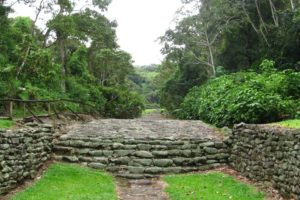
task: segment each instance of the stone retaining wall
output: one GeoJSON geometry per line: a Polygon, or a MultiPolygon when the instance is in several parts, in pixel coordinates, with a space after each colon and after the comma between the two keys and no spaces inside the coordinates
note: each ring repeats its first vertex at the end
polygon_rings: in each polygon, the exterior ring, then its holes
{"type": "Polygon", "coordinates": [[[294,130],[279,128],[264,125],[248,125],[243,124],[235,126],[233,134],[229,140],[232,146],[232,148],[230,159],[230,165],[245,176],[255,180],[272,182],[273,184],[284,196],[291,197],[298,200],[300,199],[300,130],[294,130]]]}
{"type": "Polygon", "coordinates": [[[151,138],[133,138],[128,136],[106,135],[64,135],[55,140],[50,125],[40,125],[30,124],[34,126],[12,131],[0,131],[0,195],[15,187],[26,178],[34,177],[39,167],[54,153],[54,157],[58,160],[84,164],[93,168],[106,170],[120,176],[131,178],[145,178],[167,173],[182,173],[210,169],[229,164],[243,175],[254,180],[271,182],[285,196],[300,200],[300,130],[293,130],[263,125],[248,125],[242,124],[235,126],[232,134],[227,140],[223,141],[216,138],[205,138],[204,134],[197,138],[155,136],[151,138]]]}
{"type": "Polygon", "coordinates": [[[81,163],[94,168],[103,169],[128,178],[138,178],[151,177],[158,174],[169,173],[177,173],[194,171],[199,170],[205,170],[213,168],[226,164],[229,156],[227,146],[221,141],[216,141],[209,139],[182,139],[178,140],[166,139],[137,139],[115,138],[87,137],[73,137],[63,136],[57,141],[55,141],[54,150],[56,155],[56,159],[71,162],[81,163]]]}
{"type": "Polygon", "coordinates": [[[31,124],[31,127],[25,127],[25,128],[13,131],[11,130],[0,130],[0,195],[3,194],[16,187],[23,181],[27,178],[33,178],[39,168],[43,165],[45,161],[49,159],[52,151],[53,133],[50,125],[44,125],[38,126],[35,124],[31,124]]]}

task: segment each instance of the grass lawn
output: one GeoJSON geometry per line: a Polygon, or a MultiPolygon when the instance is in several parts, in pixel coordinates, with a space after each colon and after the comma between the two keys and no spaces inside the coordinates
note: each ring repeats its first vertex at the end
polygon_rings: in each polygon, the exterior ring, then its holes
{"type": "Polygon", "coordinates": [[[39,181],[38,181],[31,187],[13,197],[12,200],[116,200],[117,196],[114,185],[113,180],[111,176],[105,173],[93,170],[83,167],[75,165],[67,164],[53,164],[47,171],[39,181]]]}
{"type": "Polygon", "coordinates": [[[233,177],[225,175],[221,173],[213,172],[214,173],[202,174],[181,175],[167,176],[163,179],[169,184],[165,191],[168,193],[171,200],[264,200],[264,194],[257,191],[254,187],[246,185],[235,180],[233,177]]]}
{"type": "Polygon", "coordinates": [[[10,120],[0,120],[0,128],[7,129],[5,128],[9,128],[15,125],[15,122],[10,120]]]}
{"type": "Polygon", "coordinates": [[[283,127],[292,128],[299,128],[300,130],[300,119],[296,119],[294,120],[288,120],[276,123],[274,124],[279,125],[283,127]]]}

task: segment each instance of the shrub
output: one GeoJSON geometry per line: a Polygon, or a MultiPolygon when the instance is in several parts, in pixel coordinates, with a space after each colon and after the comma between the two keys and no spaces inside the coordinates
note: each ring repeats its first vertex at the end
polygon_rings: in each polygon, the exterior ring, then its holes
{"type": "Polygon", "coordinates": [[[141,115],[144,108],[143,100],[142,99],[138,94],[124,90],[120,89],[112,88],[104,88],[103,87],[102,92],[107,101],[104,107],[104,116],[107,117],[124,119],[131,118],[135,118],[140,116],[141,115]]]}
{"type": "Polygon", "coordinates": [[[253,72],[241,72],[223,76],[211,80],[202,86],[193,88],[186,97],[180,108],[179,117],[185,119],[200,119],[216,125],[220,127],[225,126],[232,126],[233,124],[242,122],[249,123],[264,123],[277,121],[282,119],[296,116],[299,108],[296,107],[299,98],[300,88],[299,84],[300,80],[300,74],[292,71],[278,72],[271,69],[269,61],[268,65],[262,67],[263,70],[261,74],[253,72]]]}

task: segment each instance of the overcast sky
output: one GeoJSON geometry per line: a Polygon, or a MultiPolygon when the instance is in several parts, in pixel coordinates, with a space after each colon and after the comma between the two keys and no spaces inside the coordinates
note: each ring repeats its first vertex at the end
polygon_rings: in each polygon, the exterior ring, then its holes
{"type": "MultiPolygon", "coordinates": [[[[116,20],[118,24],[117,32],[118,42],[122,49],[130,53],[135,61],[135,65],[143,65],[159,63],[163,58],[160,52],[161,46],[157,40],[158,37],[162,36],[167,29],[171,26],[171,22],[173,21],[175,13],[180,7],[180,0],[114,0],[105,14],[110,20],[116,20]]],[[[33,17],[34,13],[23,5],[13,7],[15,8],[15,15],[28,16],[33,17]]]]}
{"type": "Polygon", "coordinates": [[[110,19],[116,19],[118,23],[117,34],[121,48],[131,53],[136,65],[143,65],[155,63],[159,63],[162,58],[163,58],[160,52],[161,47],[156,39],[163,35],[165,31],[169,28],[170,24],[174,18],[175,13],[181,5],[180,0],[113,0],[113,1],[109,8],[107,15],[110,19]]]}

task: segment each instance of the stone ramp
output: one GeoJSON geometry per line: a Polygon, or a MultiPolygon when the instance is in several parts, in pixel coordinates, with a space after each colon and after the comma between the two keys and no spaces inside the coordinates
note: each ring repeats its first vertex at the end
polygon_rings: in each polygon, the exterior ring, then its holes
{"type": "Polygon", "coordinates": [[[155,177],[160,174],[173,173],[182,173],[202,170],[206,170],[224,165],[228,162],[228,147],[218,136],[219,132],[200,121],[160,120],[139,119],[131,120],[104,119],[72,127],[68,134],[61,136],[54,144],[54,150],[56,155],[56,159],[71,162],[84,164],[93,168],[105,170],[126,178],[148,178],[155,177]]]}

